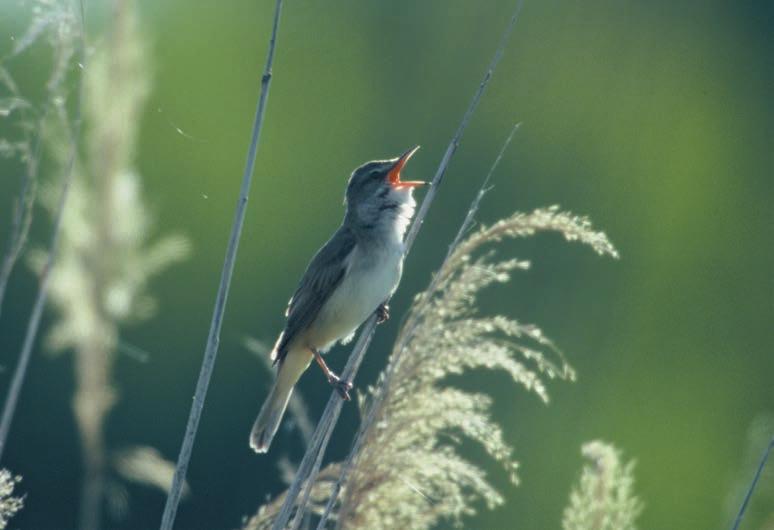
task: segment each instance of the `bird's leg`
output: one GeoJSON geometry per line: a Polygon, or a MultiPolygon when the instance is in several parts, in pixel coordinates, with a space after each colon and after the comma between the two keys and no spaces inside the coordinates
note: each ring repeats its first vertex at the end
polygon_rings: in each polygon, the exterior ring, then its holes
{"type": "Polygon", "coordinates": [[[348,401],[351,399],[349,392],[352,388],[352,383],[344,381],[329,368],[322,357],[318,349],[310,348],[318,365],[319,365],[328,381],[336,390],[342,398],[348,401]]]}
{"type": "Polygon", "coordinates": [[[376,310],[377,320],[377,324],[380,324],[384,322],[389,319],[390,316],[389,307],[386,301],[385,303],[380,304],[376,310]]]}

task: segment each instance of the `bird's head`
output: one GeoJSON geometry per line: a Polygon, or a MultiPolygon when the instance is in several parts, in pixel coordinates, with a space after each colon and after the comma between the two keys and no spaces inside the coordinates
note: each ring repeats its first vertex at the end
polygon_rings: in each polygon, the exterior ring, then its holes
{"type": "Polygon", "coordinates": [[[397,158],[367,162],[356,169],[350,177],[346,191],[345,202],[350,220],[360,225],[369,227],[379,223],[384,219],[392,219],[400,215],[410,218],[413,213],[414,202],[412,192],[414,188],[424,185],[424,181],[407,181],[401,180],[401,171],[406,163],[420,147],[416,146],[397,158]]]}

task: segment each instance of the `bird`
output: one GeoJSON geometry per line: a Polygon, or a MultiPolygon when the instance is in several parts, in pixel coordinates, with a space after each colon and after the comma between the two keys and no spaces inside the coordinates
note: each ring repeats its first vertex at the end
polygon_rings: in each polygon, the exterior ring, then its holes
{"type": "Polygon", "coordinates": [[[250,434],[250,446],[256,453],[266,453],[277,431],[297,381],[314,359],[329,382],[344,400],[350,400],[351,382],[343,380],[328,367],[322,355],[337,342],[345,344],[351,340],[358,327],[375,312],[378,324],[389,318],[388,300],[396,289],[402,274],[405,232],[417,206],[412,192],[426,182],[401,180],[401,171],[420,146],[415,146],[396,158],[366,162],[354,170],[348,180],[344,202],[346,209],[342,224],[312,258],[287,306],[285,327],[279,336],[271,353],[271,359],[277,370],[273,386],[262,406],[250,434]]]}

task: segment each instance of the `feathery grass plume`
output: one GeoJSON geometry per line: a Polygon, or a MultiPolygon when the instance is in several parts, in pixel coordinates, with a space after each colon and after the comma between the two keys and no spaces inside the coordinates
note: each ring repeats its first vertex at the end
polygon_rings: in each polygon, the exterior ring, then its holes
{"type": "MultiPolygon", "coordinates": [[[[310,498],[310,508],[311,513],[319,515],[324,508],[332,485],[334,484],[340,473],[340,465],[333,463],[322,469],[316,478],[315,482],[312,487],[310,498]]],[[[269,530],[272,526],[285,500],[287,492],[284,492],[262,506],[261,506],[256,514],[248,519],[244,520],[240,530],[269,530]]]]}
{"type": "Polygon", "coordinates": [[[475,504],[482,499],[489,509],[503,503],[503,498],[488,481],[483,470],[457,452],[460,436],[477,442],[507,470],[513,483],[517,483],[517,464],[499,426],[490,416],[491,397],[453,387],[447,382],[448,377],[476,369],[502,370],[516,382],[548,402],[545,379],[574,379],[574,372],[563,356],[539,328],[502,315],[489,317],[478,316],[477,293],[494,284],[508,282],[513,271],[528,269],[529,263],[515,259],[499,259],[483,248],[504,238],[525,237],[540,231],[557,231],[569,239],[589,244],[597,253],[618,256],[605,234],[593,230],[587,219],[570,215],[553,207],[526,214],[519,212],[488,227],[482,227],[453,248],[433,280],[431,289],[418,296],[398,337],[387,368],[376,389],[372,389],[373,404],[361,434],[362,444],[357,454],[338,509],[338,528],[391,528],[428,529],[444,518],[459,523],[462,517],[475,513],[475,504]]]}
{"type": "Polygon", "coordinates": [[[12,475],[7,469],[0,469],[0,530],[5,529],[10,519],[19,511],[23,508],[23,498],[14,496],[14,490],[17,484],[21,481],[21,477],[12,475]]]}
{"type": "Polygon", "coordinates": [[[636,530],[636,520],[644,507],[634,493],[634,462],[623,463],[620,451],[610,444],[596,440],[582,445],[581,453],[589,461],[584,467],[578,483],[571,492],[568,506],[564,510],[562,525],[563,530],[636,530]]]}
{"type": "MultiPolygon", "coordinates": [[[[490,456],[502,464],[515,484],[517,465],[498,425],[490,416],[491,397],[450,386],[447,377],[480,368],[505,371],[517,383],[536,393],[541,400],[548,401],[545,379],[574,379],[574,372],[561,353],[536,325],[522,323],[505,316],[481,317],[477,315],[476,295],[488,286],[509,281],[511,272],[528,268],[529,263],[515,259],[498,259],[484,248],[505,238],[524,237],[543,231],[558,231],[568,240],[585,242],[601,255],[618,256],[604,233],[593,230],[589,221],[552,207],[527,214],[517,213],[488,227],[482,227],[462,241],[456,241],[427,291],[417,296],[393,348],[387,368],[369,393],[366,417],[350,458],[341,469],[348,475],[334,516],[340,529],[427,529],[444,519],[460,524],[461,517],[475,513],[475,505],[482,500],[490,509],[504,501],[478,465],[462,457],[456,449],[462,437],[479,443],[490,456]]],[[[244,526],[250,530],[267,527],[285,494],[263,507],[257,516],[263,526],[244,526]]],[[[331,504],[342,482],[340,477],[327,497],[331,504]]]]}
{"type": "MultiPolygon", "coordinates": [[[[109,36],[97,48],[85,73],[84,85],[85,155],[76,165],[69,204],[63,215],[60,254],[51,274],[51,299],[60,316],[49,335],[49,344],[56,349],[74,348],[77,389],[73,407],[81,436],[85,472],[80,513],[80,527],[85,530],[93,530],[100,526],[108,462],[102,430],[105,418],[116,400],[111,379],[120,324],[150,316],[154,307],[153,298],[146,292],[149,279],[171,263],[185,256],[188,244],[180,236],[170,236],[151,243],[151,217],[143,202],[140,177],[132,168],[138,126],[149,84],[143,39],[138,30],[134,1],[115,1],[109,36]]],[[[54,210],[53,190],[44,191],[45,205],[54,210]]],[[[52,145],[56,154],[63,156],[65,149],[61,141],[52,145]]]]}
{"type": "Polygon", "coordinates": [[[0,60],[0,94],[0,118],[10,125],[7,130],[18,131],[18,136],[0,139],[0,156],[19,160],[23,167],[20,177],[21,185],[11,213],[11,229],[0,269],[0,311],[11,274],[25,246],[33,214],[33,206],[36,199],[42,140],[51,107],[63,105],[67,98],[64,81],[71,66],[79,34],[77,21],[70,4],[48,0],[37,0],[32,4],[30,24],[24,34],[16,40],[13,49],[0,60]],[[21,92],[12,75],[12,62],[38,41],[43,41],[50,50],[53,59],[42,103],[37,104],[21,92]]]}
{"type": "Polygon", "coordinates": [[[747,431],[745,448],[739,474],[732,487],[725,504],[726,520],[734,522],[731,528],[738,529],[744,519],[744,529],[774,530],[774,469],[770,461],[766,467],[766,460],[770,452],[774,451],[774,413],[761,413],[753,419],[747,431]]]}

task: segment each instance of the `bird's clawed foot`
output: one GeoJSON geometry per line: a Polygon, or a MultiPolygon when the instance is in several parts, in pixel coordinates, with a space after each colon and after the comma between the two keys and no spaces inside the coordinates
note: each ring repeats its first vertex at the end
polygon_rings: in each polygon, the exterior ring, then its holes
{"type": "Polygon", "coordinates": [[[380,324],[384,322],[389,319],[390,315],[388,303],[384,303],[380,304],[376,310],[377,320],[377,324],[380,324]]]}
{"type": "Polygon", "coordinates": [[[351,398],[349,392],[353,387],[352,383],[344,381],[329,368],[323,359],[318,349],[310,349],[313,354],[315,359],[325,375],[329,383],[334,387],[341,397],[343,399],[349,401],[351,398]]]}
{"type": "Polygon", "coordinates": [[[349,392],[353,387],[352,383],[343,380],[335,374],[331,373],[328,379],[329,383],[333,386],[340,396],[343,399],[347,401],[351,400],[349,392]]]}

